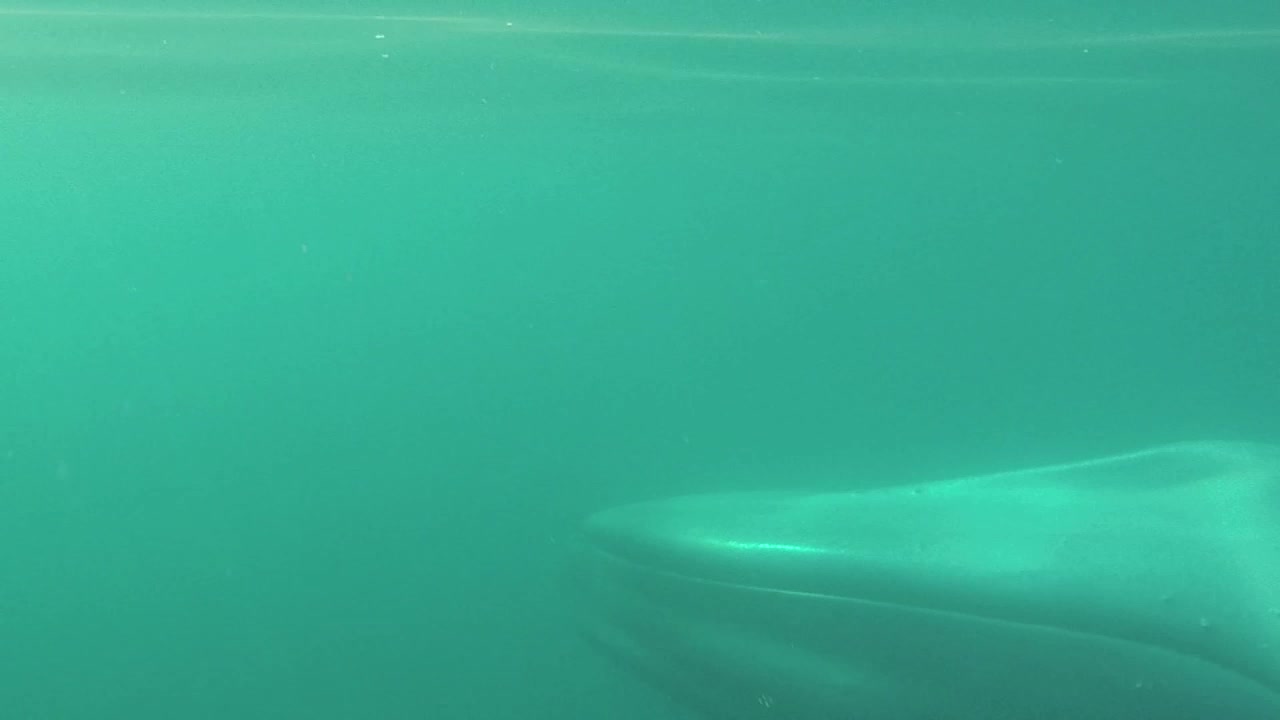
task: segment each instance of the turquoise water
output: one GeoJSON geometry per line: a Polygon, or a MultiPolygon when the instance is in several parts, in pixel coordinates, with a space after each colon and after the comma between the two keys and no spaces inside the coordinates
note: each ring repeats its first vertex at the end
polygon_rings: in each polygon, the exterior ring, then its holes
{"type": "Polygon", "coordinates": [[[651,718],[681,716],[581,647],[570,626],[558,562],[580,515],[609,503],[712,488],[836,487],[977,472],[1092,456],[1181,439],[1277,440],[1280,399],[1280,174],[1279,14],[1265,3],[1161,8],[1000,4],[829,7],[773,5],[478,7],[375,4],[83,6],[44,3],[0,7],[0,708],[5,718],[651,718]]]}

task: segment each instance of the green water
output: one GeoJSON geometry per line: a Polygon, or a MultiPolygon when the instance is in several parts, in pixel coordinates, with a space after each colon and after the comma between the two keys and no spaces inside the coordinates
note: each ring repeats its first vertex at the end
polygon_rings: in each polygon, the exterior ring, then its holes
{"type": "Polygon", "coordinates": [[[1074,459],[1183,439],[1277,440],[1280,399],[1280,132],[1280,15],[1268,3],[1154,8],[1049,4],[696,5],[422,6],[330,2],[304,6],[39,4],[0,6],[0,716],[7,718],[653,718],[682,716],[590,654],[573,635],[558,562],[578,516],[612,502],[706,489],[858,485],[1074,459]]]}

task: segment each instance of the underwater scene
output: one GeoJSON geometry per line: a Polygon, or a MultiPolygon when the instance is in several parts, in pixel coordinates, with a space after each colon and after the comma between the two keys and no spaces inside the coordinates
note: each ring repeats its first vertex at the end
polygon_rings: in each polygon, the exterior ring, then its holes
{"type": "Polygon", "coordinates": [[[0,0],[0,718],[7,720],[553,719],[680,720],[1264,720],[1280,716],[1280,3],[1260,2],[607,1],[0,0]]]}

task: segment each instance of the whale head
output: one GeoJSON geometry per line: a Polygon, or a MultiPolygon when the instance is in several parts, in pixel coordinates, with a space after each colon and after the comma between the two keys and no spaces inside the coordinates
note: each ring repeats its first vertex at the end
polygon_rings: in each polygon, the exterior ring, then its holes
{"type": "Polygon", "coordinates": [[[1073,464],[844,493],[751,493],[690,496],[606,509],[586,519],[578,580],[586,635],[599,649],[711,717],[888,720],[1078,720],[1200,720],[1211,717],[1256,720],[1280,718],[1280,452],[1268,447],[1215,443],[1188,443],[1073,464]]]}

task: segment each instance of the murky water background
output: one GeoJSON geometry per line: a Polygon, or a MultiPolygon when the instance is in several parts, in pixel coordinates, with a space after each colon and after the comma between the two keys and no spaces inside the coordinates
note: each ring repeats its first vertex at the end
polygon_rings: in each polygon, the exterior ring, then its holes
{"type": "Polygon", "coordinates": [[[0,708],[11,718],[671,717],[679,713],[593,656],[573,637],[557,563],[577,516],[611,502],[694,490],[794,486],[830,487],[1003,469],[1185,439],[1275,440],[1280,397],[1277,82],[1280,24],[1245,6],[1161,11],[887,8],[575,8],[418,11],[329,5],[269,10],[240,7],[0,8],[0,708]]]}

